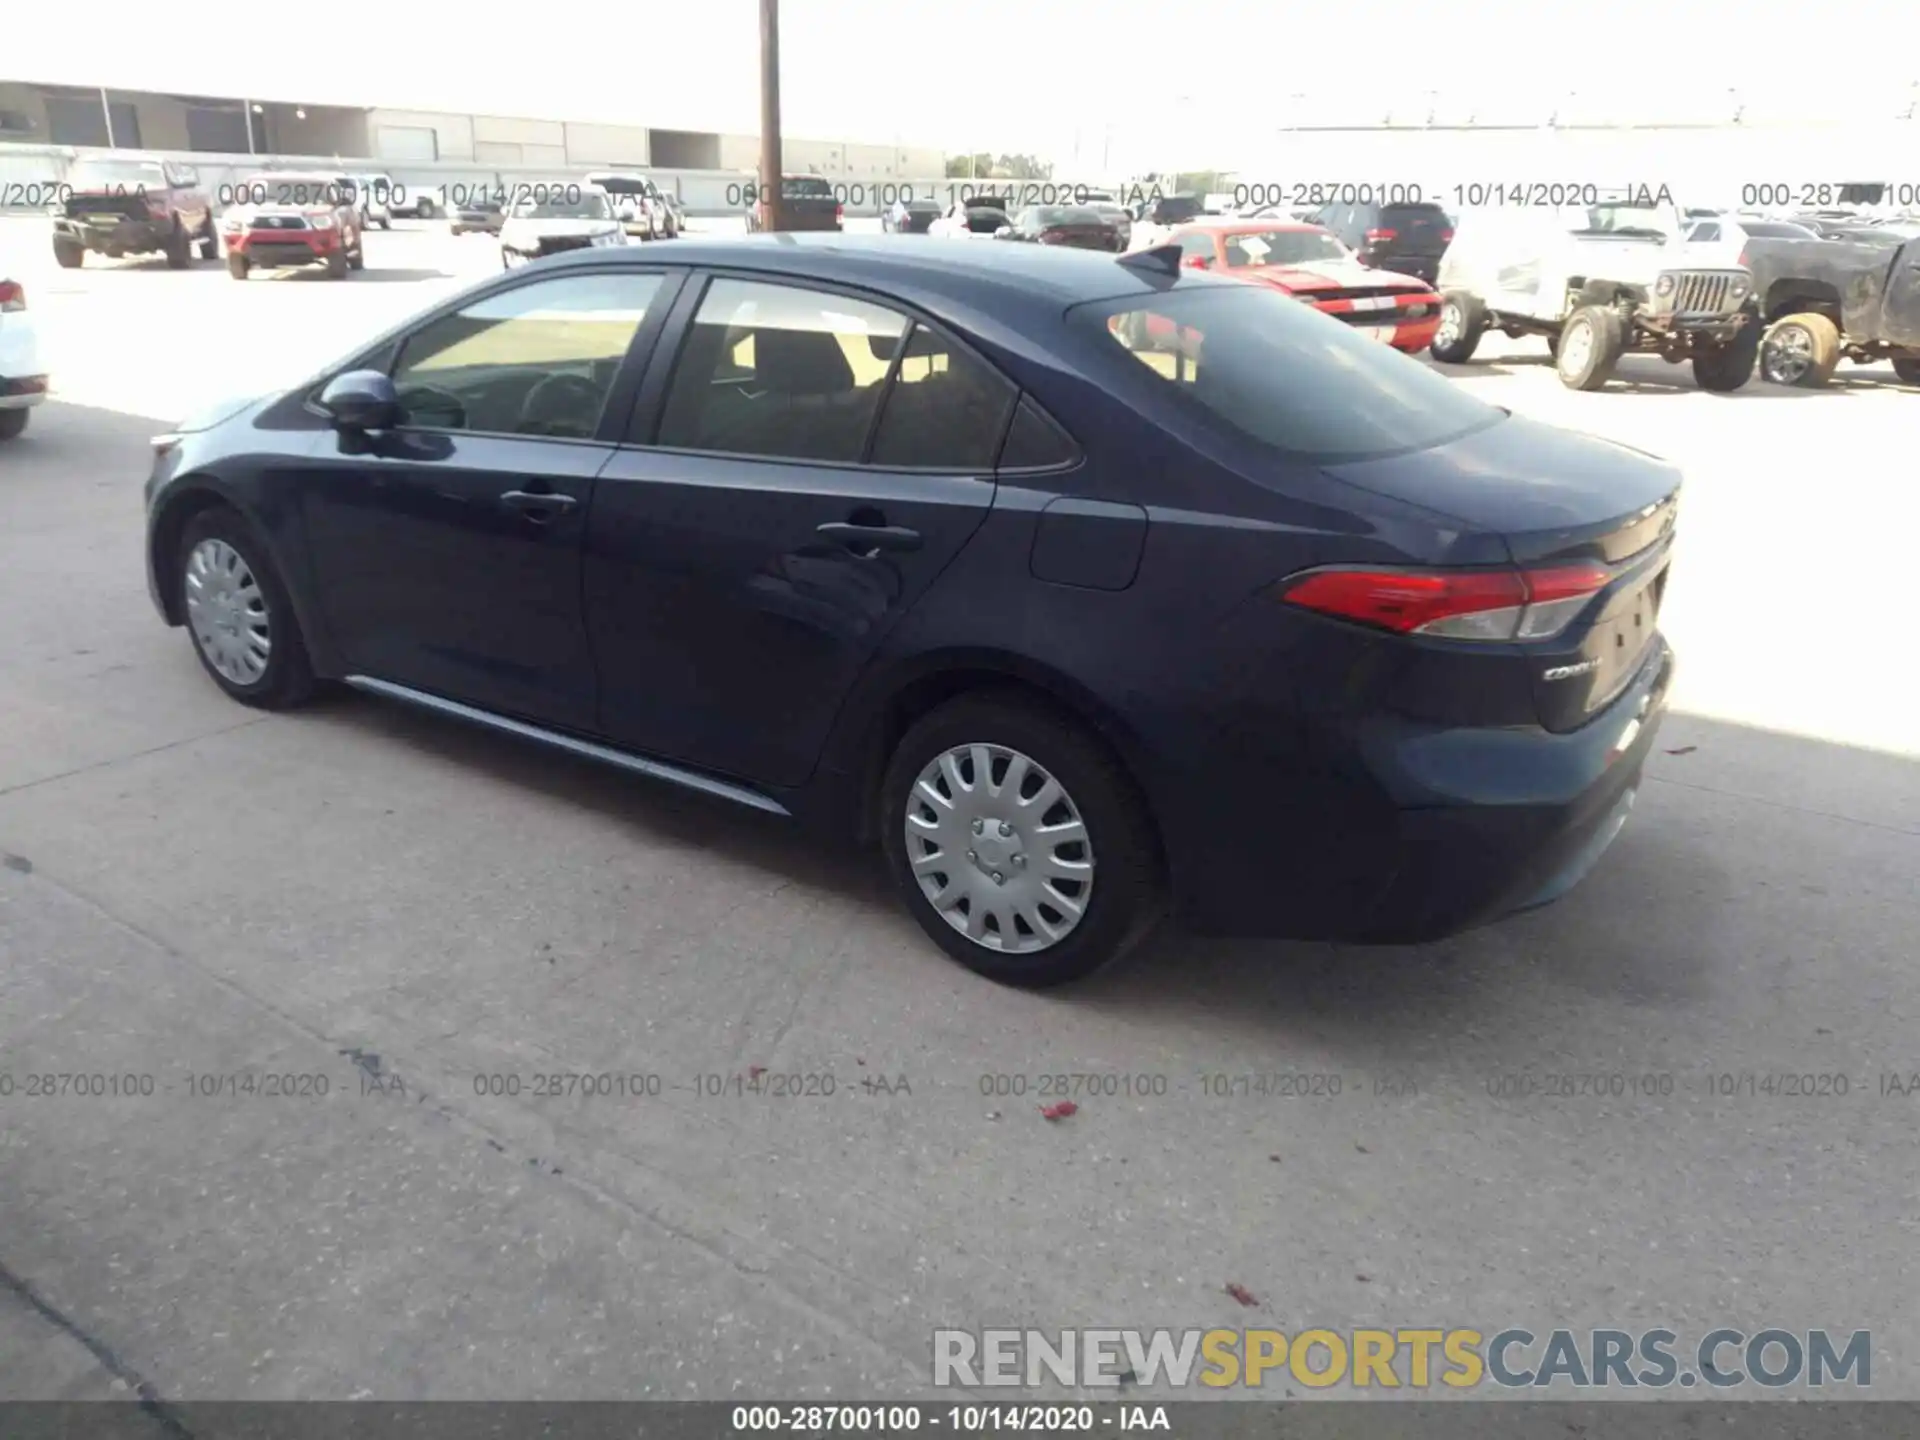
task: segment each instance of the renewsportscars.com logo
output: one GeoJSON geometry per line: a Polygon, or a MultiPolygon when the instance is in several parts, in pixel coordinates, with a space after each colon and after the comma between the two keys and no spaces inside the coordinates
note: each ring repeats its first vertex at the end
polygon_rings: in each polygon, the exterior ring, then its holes
{"type": "Polygon", "coordinates": [[[1311,1329],[1290,1333],[1275,1329],[935,1330],[933,1383],[938,1387],[1036,1387],[1050,1382],[1074,1387],[1113,1387],[1123,1384],[1259,1388],[1265,1386],[1470,1389],[1487,1385],[1510,1389],[1687,1388],[1871,1386],[1871,1332],[1773,1329],[1715,1329],[1687,1347],[1672,1330],[1556,1329],[1544,1335],[1516,1327],[1491,1334],[1462,1328],[1311,1329]]]}

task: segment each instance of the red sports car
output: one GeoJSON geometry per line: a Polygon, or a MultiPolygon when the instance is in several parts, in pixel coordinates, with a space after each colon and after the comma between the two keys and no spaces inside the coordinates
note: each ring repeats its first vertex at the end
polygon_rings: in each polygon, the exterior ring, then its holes
{"type": "Polygon", "coordinates": [[[1268,220],[1217,219],[1178,227],[1163,242],[1181,246],[1184,265],[1221,272],[1284,291],[1408,354],[1426,350],[1439,324],[1440,297],[1427,282],[1411,276],[1365,267],[1339,239],[1317,226],[1268,220]]]}

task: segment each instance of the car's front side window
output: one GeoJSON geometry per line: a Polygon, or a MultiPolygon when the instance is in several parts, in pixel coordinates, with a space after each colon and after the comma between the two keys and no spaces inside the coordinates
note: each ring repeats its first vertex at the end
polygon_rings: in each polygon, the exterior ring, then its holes
{"type": "Polygon", "coordinates": [[[403,344],[392,375],[406,424],[412,427],[587,440],[596,433],[605,404],[634,337],[663,281],[658,273],[608,272],[543,279],[496,293],[426,325],[403,344]]]}
{"type": "Polygon", "coordinates": [[[661,447],[842,464],[860,464],[895,354],[910,323],[899,312],[837,295],[782,284],[719,278],[709,286],[678,357],[656,440],[661,447]]]}

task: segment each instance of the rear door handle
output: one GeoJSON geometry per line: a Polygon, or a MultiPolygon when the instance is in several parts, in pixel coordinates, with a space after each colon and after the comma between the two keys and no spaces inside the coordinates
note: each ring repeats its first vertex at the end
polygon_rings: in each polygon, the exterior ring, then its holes
{"type": "Polygon", "coordinates": [[[534,492],[514,490],[503,493],[499,498],[501,506],[527,515],[531,519],[542,520],[572,511],[579,503],[576,497],[554,492],[534,492]]]}
{"type": "Polygon", "coordinates": [[[850,549],[869,552],[886,550],[897,551],[914,551],[922,546],[923,538],[920,532],[904,527],[881,525],[870,526],[846,522],[831,522],[818,525],[817,533],[825,538],[843,543],[850,549]]]}

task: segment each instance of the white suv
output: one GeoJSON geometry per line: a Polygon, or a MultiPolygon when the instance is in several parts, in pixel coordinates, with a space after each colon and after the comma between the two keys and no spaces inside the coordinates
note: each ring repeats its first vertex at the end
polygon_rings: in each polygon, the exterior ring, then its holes
{"type": "Polygon", "coordinates": [[[40,356],[35,329],[27,308],[26,291],[21,283],[0,270],[0,441],[17,438],[26,428],[31,409],[46,400],[50,381],[40,356]]]}
{"type": "Polygon", "coordinates": [[[1710,391],[1736,391],[1752,376],[1761,328],[1752,308],[1752,275],[1720,246],[1687,244],[1687,224],[1672,206],[1601,205],[1589,207],[1491,210],[1464,214],[1438,271],[1443,310],[1430,353],[1442,363],[1465,364],[1488,329],[1499,329],[1511,338],[1534,333],[1546,339],[1561,380],[1570,388],[1595,391],[1605,385],[1627,352],[1655,353],[1671,363],[1691,360],[1697,384],[1710,391]]]}

